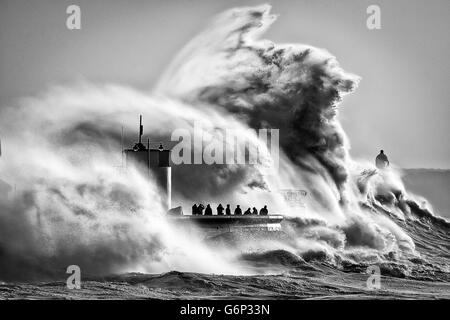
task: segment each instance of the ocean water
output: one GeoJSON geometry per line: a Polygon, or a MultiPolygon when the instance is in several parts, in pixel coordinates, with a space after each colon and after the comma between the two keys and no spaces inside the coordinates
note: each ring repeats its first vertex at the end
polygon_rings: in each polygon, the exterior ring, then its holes
{"type": "MultiPolygon", "coordinates": [[[[449,298],[450,252],[450,224],[439,210],[434,211],[424,199],[413,194],[404,185],[393,160],[390,169],[378,170],[371,161],[356,161],[351,158],[349,140],[339,120],[338,111],[345,96],[355,91],[361,78],[342,69],[335,57],[325,50],[302,44],[277,44],[261,37],[276,19],[268,5],[230,9],[217,17],[182,49],[150,93],[115,84],[101,85],[89,83],[53,87],[40,96],[21,100],[13,107],[0,109],[0,128],[6,133],[4,147],[8,154],[0,163],[0,178],[14,187],[14,193],[0,198],[0,298],[105,299],[117,298],[198,299],[243,298],[247,299],[334,298],[418,299],[449,298]],[[194,203],[228,203],[251,207],[267,204],[271,212],[285,214],[281,233],[232,233],[208,239],[198,235],[187,235],[166,219],[162,194],[154,180],[131,167],[120,167],[122,139],[131,143],[135,140],[136,121],[143,114],[146,135],[153,141],[167,139],[177,128],[194,135],[200,123],[201,132],[222,145],[220,130],[234,129],[263,155],[258,165],[182,165],[173,167],[172,192],[175,201],[186,209],[194,203]],[[278,166],[272,166],[272,154],[255,136],[255,131],[262,128],[280,129],[278,166]],[[278,191],[305,189],[308,195],[307,210],[294,210],[278,191]],[[81,290],[71,290],[66,287],[66,267],[74,264],[81,267],[81,290]],[[380,273],[379,289],[373,290],[372,279],[378,269],[380,273]]],[[[446,192],[437,185],[435,195],[441,199],[446,192]]]]}
{"type": "MultiPolygon", "coordinates": [[[[241,260],[253,268],[255,274],[237,275],[172,271],[158,274],[128,273],[103,276],[83,276],[80,289],[68,289],[64,280],[43,282],[39,281],[6,283],[0,283],[0,299],[391,299],[450,299],[450,274],[449,270],[450,248],[450,224],[444,220],[437,218],[422,210],[417,210],[412,218],[399,223],[415,241],[420,257],[416,256],[400,261],[393,258],[377,265],[380,269],[379,287],[375,288],[369,284],[368,263],[352,263],[344,260],[332,263],[324,252],[307,252],[300,256],[285,250],[276,250],[242,254],[241,260]]],[[[229,244],[231,238],[235,238],[234,246],[242,240],[242,234],[239,238],[229,234],[215,241],[225,240],[229,244]]],[[[245,241],[256,241],[258,237],[246,236],[245,241]]]]}

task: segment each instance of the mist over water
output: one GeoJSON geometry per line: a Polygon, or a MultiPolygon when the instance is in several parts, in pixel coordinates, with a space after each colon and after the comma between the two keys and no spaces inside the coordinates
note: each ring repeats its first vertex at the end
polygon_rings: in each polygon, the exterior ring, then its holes
{"type": "MultiPolygon", "coordinates": [[[[206,29],[185,46],[150,93],[121,86],[81,83],[68,87],[54,87],[38,97],[24,99],[0,111],[0,128],[3,139],[3,156],[0,160],[0,177],[18,189],[7,199],[0,199],[0,280],[59,278],[69,264],[78,264],[86,274],[99,275],[136,271],[155,273],[173,270],[239,274],[273,271],[274,267],[253,269],[255,262],[265,261],[269,265],[283,261],[293,266],[316,261],[345,269],[379,263],[393,275],[411,275],[439,270],[448,273],[448,250],[449,224],[407,194],[396,168],[378,172],[372,163],[359,163],[351,160],[349,141],[338,119],[338,109],[344,96],[356,90],[360,78],[341,69],[335,57],[325,50],[301,44],[276,44],[262,38],[265,30],[276,20],[268,5],[256,7],[231,9],[216,17],[206,29]],[[173,169],[173,197],[188,213],[193,202],[241,204],[242,208],[268,205],[271,212],[287,215],[283,238],[241,242],[218,250],[195,234],[185,234],[166,220],[159,189],[130,167],[125,174],[121,168],[121,126],[128,145],[136,140],[136,118],[143,114],[145,131],[154,141],[166,140],[176,128],[184,128],[193,133],[195,122],[215,140],[222,129],[238,130],[254,144],[261,144],[249,129],[280,128],[280,162],[278,170],[267,164],[215,166],[181,166],[173,169]],[[304,189],[308,191],[307,211],[291,208],[279,193],[279,189],[304,189]]],[[[264,159],[271,159],[266,149],[262,148],[264,159]]]]}
{"type": "MultiPolygon", "coordinates": [[[[186,235],[175,229],[166,221],[160,192],[154,184],[131,167],[125,173],[121,167],[120,137],[122,121],[125,132],[134,133],[135,115],[142,114],[147,117],[158,115],[161,119],[173,117],[180,104],[159,101],[130,89],[114,86],[96,86],[92,84],[79,84],[69,88],[53,88],[40,97],[21,101],[19,105],[3,109],[1,117],[1,128],[5,135],[0,171],[2,179],[17,189],[7,198],[2,196],[0,210],[0,273],[2,279],[41,279],[64,276],[65,270],[71,264],[79,265],[86,275],[98,275],[129,271],[162,272],[173,269],[206,272],[213,270],[232,273],[239,269],[228,264],[225,254],[219,256],[208,248],[194,235],[186,235]]],[[[127,141],[134,141],[135,137],[127,136],[127,141]]]]}

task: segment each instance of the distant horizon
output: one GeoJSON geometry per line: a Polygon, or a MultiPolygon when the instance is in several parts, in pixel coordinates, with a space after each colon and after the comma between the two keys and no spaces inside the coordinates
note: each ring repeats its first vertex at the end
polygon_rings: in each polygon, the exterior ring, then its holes
{"type": "Polygon", "coordinates": [[[403,170],[424,170],[441,171],[450,171],[450,168],[428,168],[419,167],[415,168],[400,168],[403,170]]]}

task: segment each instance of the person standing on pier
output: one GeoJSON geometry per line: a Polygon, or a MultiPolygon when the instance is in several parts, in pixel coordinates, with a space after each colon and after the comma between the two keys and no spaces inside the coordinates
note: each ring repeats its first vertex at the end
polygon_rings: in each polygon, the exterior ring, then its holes
{"type": "Polygon", "coordinates": [[[223,215],[224,208],[223,207],[220,203],[217,208],[217,215],[223,215]]]}
{"type": "Polygon", "coordinates": [[[205,216],[208,215],[212,215],[212,207],[211,209],[210,204],[207,204],[207,206],[205,210],[205,216]]]}
{"type": "Polygon", "coordinates": [[[266,204],[260,211],[260,215],[268,215],[268,211],[267,206],[266,204]]]}

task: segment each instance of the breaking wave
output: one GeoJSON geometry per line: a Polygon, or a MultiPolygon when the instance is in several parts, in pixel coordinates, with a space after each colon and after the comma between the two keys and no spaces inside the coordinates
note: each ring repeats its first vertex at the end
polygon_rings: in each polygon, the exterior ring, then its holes
{"type": "Polygon", "coordinates": [[[23,99],[0,110],[0,126],[3,139],[4,156],[0,162],[0,178],[17,187],[15,195],[0,199],[0,279],[38,279],[60,275],[69,264],[78,264],[88,274],[98,275],[133,271],[156,272],[179,270],[212,273],[231,273],[264,272],[278,268],[313,270],[327,266],[345,271],[363,272],[368,265],[377,264],[387,275],[431,279],[449,279],[449,222],[435,214],[406,191],[396,168],[379,171],[372,164],[355,162],[350,155],[349,141],[338,119],[339,106],[344,96],[356,90],[360,78],[343,70],[327,50],[299,44],[276,44],[261,37],[277,17],[270,13],[270,6],[265,6],[232,9],[220,15],[180,52],[151,93],[144,93],[124,86],[83,83],[68,87],[54,87],[40,97],[23,99]],[[165,219],[157,186],[132,170],[121,172],[121,126],[125,141],[133,141],[137,114],[143,114],[147,133],[157,141],[166,139],[174,129],[184,128],[193,133],[195,121],[216,140],[217,129],[236,129],[255,144],[259,143],[250,129],[280,128],[280,163],[278,171],[268,165],[184,166],[174,168],[173,197],[186,208],[198,201],[238,203],[244,206],[268,204],[272,212],[281,212],[287,216],[280,238],[257,241],[237,241],[233,248],[220,245],[222,250],[211,249],[200,237],[181,233],[165,219]],[[279,189],[307,189],[309,196],[306,211],[290,207],[279,193],[279,189]]]}

